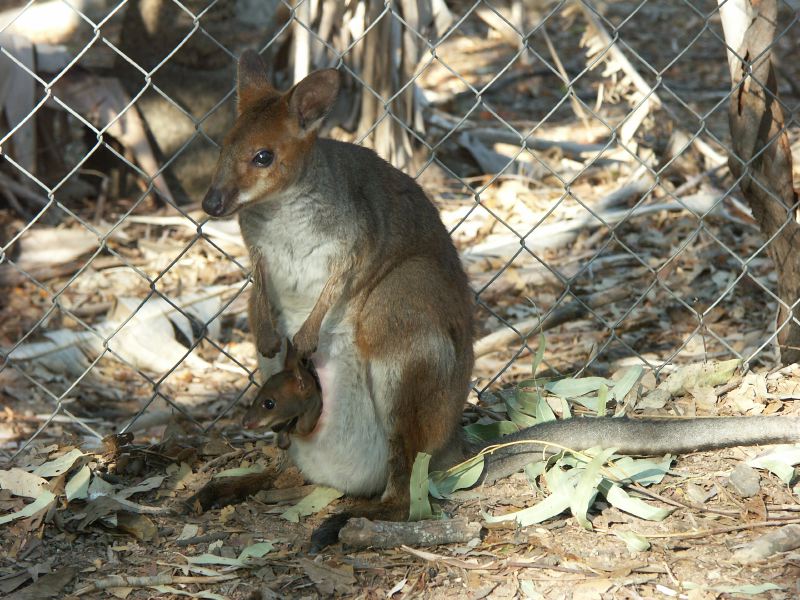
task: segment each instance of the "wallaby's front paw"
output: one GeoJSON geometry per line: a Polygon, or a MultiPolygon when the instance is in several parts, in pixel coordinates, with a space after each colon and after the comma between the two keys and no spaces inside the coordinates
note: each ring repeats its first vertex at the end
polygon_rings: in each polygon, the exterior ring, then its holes
{"type": "Polygon", "coordinates": [[[274,329],[270,328],[270,330],[266,332],[262,331],[257,333],[256,338],[256,346],[259,353],[266,358],[273,358],[280,352],[282,344],[282,339],[277,334],[274,329]]]}
{"type": "Polygon", "coordinates": [[[310,331],[305,327],[302,327],[295,335],[292,342],[297,354],[300,358],[307,358],[316,351],[319,339],[318,334],[310,331]]]}

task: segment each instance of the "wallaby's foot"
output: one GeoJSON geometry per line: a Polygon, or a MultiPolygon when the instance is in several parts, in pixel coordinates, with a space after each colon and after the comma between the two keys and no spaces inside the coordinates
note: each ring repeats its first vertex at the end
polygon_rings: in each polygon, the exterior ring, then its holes
{"type": "Polygon", "coordinates": [[[317,349],[319,338],[319,331],[306,326],[306,322],[295,335],[292,342],[298,356],[302,359],[310,357],[317,349]]]}
{"type": "Polygon", "coordinates": [[[338,536],[340,531],[346,524],[353,515],[347,512],[332,515],[325,520],[318,528],[314,530],[311,536],[311,543],[310,554],[316,554],[325,548],[338,542],[338,536]]]}
{"type": "Polygon", "coordinates": [[[255,334],[256,347],[259,353],[266,358],[273,358],[281,351],[282,343],[282,339],[277,333],[274,327],[270,326],[259,327],[255,334]]]}

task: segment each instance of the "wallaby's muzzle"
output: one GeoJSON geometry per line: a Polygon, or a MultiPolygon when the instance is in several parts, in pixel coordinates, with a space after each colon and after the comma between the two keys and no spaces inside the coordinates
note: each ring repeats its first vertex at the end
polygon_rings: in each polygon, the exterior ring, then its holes
{"type": "Polygon", "coordinates": [[[202,209],[208,214],[213,217],[220,217],[224,216],[228,213],[232,212],[231,200],[234,193],[226,192],[212,185],[206,194],[202,202],[202,209]]]}

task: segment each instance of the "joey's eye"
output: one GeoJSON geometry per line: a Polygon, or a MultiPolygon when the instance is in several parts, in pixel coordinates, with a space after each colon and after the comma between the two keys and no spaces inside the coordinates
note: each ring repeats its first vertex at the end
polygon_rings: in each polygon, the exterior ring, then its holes
{"type": "Polygon", "coordinates": [[[268,410],[271,410],[275,408],[275,402],[272,398],[268,398],[263,401],[263,407],[268,410]]]}
{"type": "Polygon", "coordinates": [[[264,149],[257,151],[252,160],[253,164],[259,167],[267,167],[271,165],[274,159],[274,155],[271,151],[264,149]]]}

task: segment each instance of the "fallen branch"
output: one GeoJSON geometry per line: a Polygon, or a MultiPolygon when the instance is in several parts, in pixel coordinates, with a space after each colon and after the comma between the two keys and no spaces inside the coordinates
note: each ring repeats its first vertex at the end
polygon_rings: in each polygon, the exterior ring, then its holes
{"type": "Polygon", "coordinates": [[[474,343],[474,353],[476,358],[501,349],[515,341],[527,340],[530,335],[553,328],[557,326],[584,316],[591,309],[595,309],[630,297],[630,290],[622,286],[596,293],[581,299],[581,302],[574,301],[553,311],[546,317],[534,317],[517,322],[485,336],[474,343]]]}
{"type": "Polygon", "coordinates": [[[411,545],[418,546],[431,546],[454,543],[464,543],[481,536],[482,525],[476,522],[468,522],[466,518],[443,520],[429,520],[413,522],[399,522],[373,521],[363,518],[355,518],[349,520],[339,534],[339,541],[356,548],[392,548],[411,545]]]}
{"type": "MultiPolygon", "coordinates": [[[[523,241],[516,235],[496,236],[488,241],[467,249],[463,254],[467,259],[474,257],[493,256],[503,257],[518,250],[521,245],[532,251],[551,250],[565,246],[573,242],[578,232],[606,226],[611,227],[621,222],[666,211],[683,211],[690,210],[701,215],[717,210],[723,215],[727,216],[720,208],[720,192],[700,192],[689,196],[678,198],[679,201],[636,206],[634,209],[594,210],[594,214],[587,212],[580,217],[553,223],[540,225],[523,241]]],[[[627,187],[624,192],[630,195],[633,187],[627,187]]],[[[650,185],[642,183],[647,186],[645,192],[650,189],[650,185]]]]}
{"type": "Polygon", "coordinates": [[[503,143],[524,146],[532,150],[543,151],[555,148],[559,149],[565,157],[579,161],[584,161],[592,158],[605,150],[610,150],[614,147],[601,142],[597,143],[583,143],[568,141],[543,139],[532,135],[527,136],[505,129],[480,127],[466,130],[471,136],[486,144],[503,143]]]}

